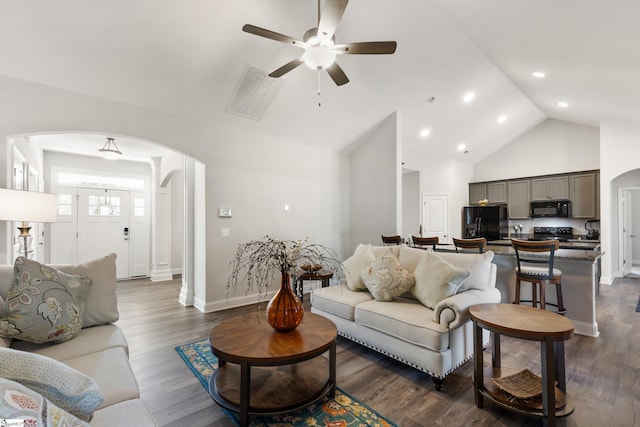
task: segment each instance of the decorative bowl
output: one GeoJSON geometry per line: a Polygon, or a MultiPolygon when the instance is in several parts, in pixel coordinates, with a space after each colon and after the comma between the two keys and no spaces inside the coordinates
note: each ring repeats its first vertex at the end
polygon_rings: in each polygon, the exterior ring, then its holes
{"type": "Polygon", "coordinates": [[[300,266],[304,270],[309,273],[314,273],[318,271],[322,268],[322,265],[318,264],[304,264],[300,266]]]}

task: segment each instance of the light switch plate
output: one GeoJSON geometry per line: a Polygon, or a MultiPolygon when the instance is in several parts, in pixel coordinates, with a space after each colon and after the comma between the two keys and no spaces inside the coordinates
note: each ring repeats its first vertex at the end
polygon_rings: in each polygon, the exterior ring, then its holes
{"type": "Polygon", "coordinates": [[[228,237],[230,236],[230,232],[229,228],[221,228],[221,237],[228,237]]]}

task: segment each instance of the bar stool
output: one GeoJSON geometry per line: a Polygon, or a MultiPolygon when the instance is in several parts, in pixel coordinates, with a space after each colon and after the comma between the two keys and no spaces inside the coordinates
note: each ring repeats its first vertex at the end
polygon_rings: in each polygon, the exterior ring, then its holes
{"type": "Polygon", "coordinates": [[[562,272],[558,269],[554,268],[554,258],[555,252],[559,247],[559,240],[530,241],[511,239],[512,245],[516,253],[517,264],[516,273],[515,299],[512,303],[519,304],[522,302],[531,302],[533,307],[538,307],[538,284],[539,286],[539,307],[544,310],[546,305],[550,305],[556,307],[559,314],[565,315],[566,310],[563,303],[561,284],[561,278],[562,272]],[[532,300],[520,300],[521,281],[528,282],[532,284],[532,300]],[[545,295],[545,288],[547,284],[555,284],[556,288],[557,304],[550,303],[546,302],[545,295]],[[544,256],[546,252],[549,256],[544,256]]]}
{"type": "Polygon", "coordinates": [[[461,249],[461,252],[477,249],[478,253],[484,253],[487,243],[486,239],[483,236],[482,238],[462,239],[452,238],[457,252],[461,249]]]}
{"type": "Polygon", "coordinates": [[[435,252],[436,246],[439,242],[439,240],[438,236],[430,237],[421,237],[413,236],[412,234],[411,238],[413,243],[413,247],[420,248],[425,248],[429,246],[431,246],[435,252]]]}
{"type": "Polygon", "coordinates": [[[388,236],[381,235],[382,241],[384,245],[400,245],[402,242],[402,238],[400,235],[388,236]]]}

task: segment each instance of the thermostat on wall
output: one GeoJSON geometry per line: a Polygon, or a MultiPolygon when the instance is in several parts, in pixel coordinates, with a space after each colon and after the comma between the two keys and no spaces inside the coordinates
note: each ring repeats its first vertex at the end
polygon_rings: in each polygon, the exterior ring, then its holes
{"type": "Polygon", "coordinates": [[[226,206],[221,206],[223,207],[219,207],[218,217],[230,217],[232,216],[231,212],[231,208],[226,206]]]}

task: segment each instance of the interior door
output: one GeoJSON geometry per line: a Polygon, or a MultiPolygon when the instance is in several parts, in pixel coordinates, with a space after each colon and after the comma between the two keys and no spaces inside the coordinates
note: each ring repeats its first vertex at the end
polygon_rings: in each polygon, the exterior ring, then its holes
{"type": "Polygon", "coordinates": [[[626,188],[623,192],[622,205],[623,203],[623,228],[622,232],[623,248],[623,276],[625,276],[632,273],[633,256],[632,251],[632,240],[633,236],[632,223],[632,192],[626,188]]]}
{"type": "Polygon", "coordinates": [[[117,254],[116,263],[118,279],[131,277],[130,271],[129,224],[129,192],[120,190],[78,188],[78,236],[77,257],[79,263],[102,257],[113,252],[117,254]]]}
{"type": "Polygon", "coordinates": [[[448,195],[443,195],[423,194],[423,217],[422,221],[423,227],[422,237],[427,237],[438,236],[441,243],[450,243],[450,240],[448,230],[448,195]]]}

